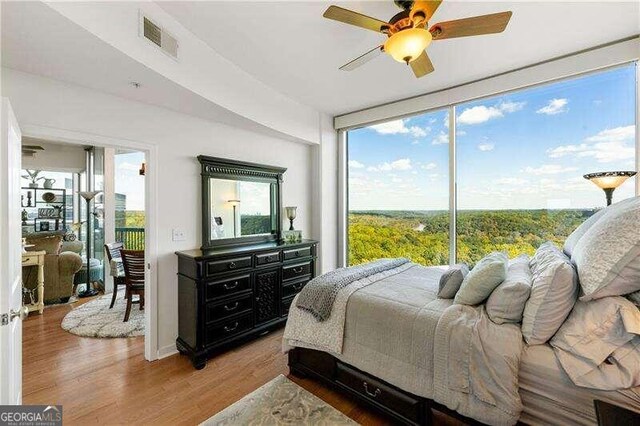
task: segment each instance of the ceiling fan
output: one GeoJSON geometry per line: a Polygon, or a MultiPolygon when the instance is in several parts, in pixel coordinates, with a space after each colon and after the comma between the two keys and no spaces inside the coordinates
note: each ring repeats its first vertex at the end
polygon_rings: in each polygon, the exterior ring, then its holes
{"type": "Polygon", "coordinates": [[[364,64],[377,56],[382,52],[388,53],[396,60],[410,65],[416,77],[419,78],[433,71],[434,67],[425,50],[432,41],[453,38],[498,33],[504,31],[512,15],[510,11],[436,23],[427,30],[428,23],[443,0],[414,1],[410,0],[397,0],[393,2],[403,10],[394,16],[387,22],[336,6],[331,6],[324,12],[323,17],[363,28],[384,34],[388,37],[384,44],[380,45],[342,66],[341,70],[350,71],[364,64]]]}
{"type": "Polygon", "coordinates": [[[22,145],[22,155],[27,156],[34,157],[37,152],[42,151],[45,149],[41,146],[37,145],[22,145]]]}

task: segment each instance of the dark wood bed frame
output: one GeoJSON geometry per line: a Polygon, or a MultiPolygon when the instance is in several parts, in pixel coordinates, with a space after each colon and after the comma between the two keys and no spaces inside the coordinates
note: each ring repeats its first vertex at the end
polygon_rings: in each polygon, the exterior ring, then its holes
{"type": "Polygon", "coordinates": [[[346,393],[358,401],[388,416],[396,422],[411,425],[434,425],[434,419],[443,415],[457,419],[469,425],[482,425],[478,421],[465,417],[432,400],[409,393],[394,386],[384,381],[345,363],[325,352],[302,348],[295,348],[289,351],[288,362],[291,374],[301,377],[309,376],[320,380],[346,393]]]}

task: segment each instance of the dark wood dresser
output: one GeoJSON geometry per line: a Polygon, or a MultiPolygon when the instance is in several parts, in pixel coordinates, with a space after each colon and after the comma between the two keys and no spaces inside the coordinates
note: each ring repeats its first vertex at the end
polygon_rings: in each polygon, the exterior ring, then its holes
{"type": "Polygon", "coordinates": [[[284,324],[293,298],[316,273],[317,241],[304,240],[299,243],[282,243],[274,242],[234,247],[176,252],[178,259],[179,336],[176,341],[179,352],[189,355],[196,370],[203,368],[208,357],[235,344],[268,332],[284,324]]]}

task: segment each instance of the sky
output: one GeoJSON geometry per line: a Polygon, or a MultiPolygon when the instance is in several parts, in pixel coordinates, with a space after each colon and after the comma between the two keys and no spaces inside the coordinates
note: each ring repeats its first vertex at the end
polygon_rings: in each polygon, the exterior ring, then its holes
{"type": "MultiPolygon", "coordinates": [[[[592,171],[635,170],[635,63],[610,70],[476,101],[456,106],[456,130],[458,205],[460,209],[487,209],[590,208],[603,206],[606,202],[604,192],[581,176],[592,171]]],[[[448,108],[355,130],[348,131],[349,210],[447,210],[449,205],[448,144],[448,108]]],[[[635,179],[630,179],[614,192],[614,202],[635,195],[635,179]]]]}
{"type": "Polygon", "coordinates": [[[145,157],[143,152],[132,152],[134,153],[119,154],[115,155],[115,193],[126,194],[126,210],[137,210],[141,211],[145,209],[145,177],[138,174],[145,157]]]}

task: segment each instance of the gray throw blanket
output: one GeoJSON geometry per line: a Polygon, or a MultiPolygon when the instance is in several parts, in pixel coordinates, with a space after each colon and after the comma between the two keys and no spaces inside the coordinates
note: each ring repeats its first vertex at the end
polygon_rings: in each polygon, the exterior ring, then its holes
{"type": "Polygon", "coordinates": [[[396,268],[410,261],[405,258],[397,258],[393,259],[381,259],[368,263],[351,267],[344,268],[340,268],[317,277],[310,281],[302,290],[298,296],[296,306],[300,309],[307,311],[313,315],[316,320],[321,321],[325,321],[330,317],[338,291],[352,283],[375,274],[396,268]]]}

